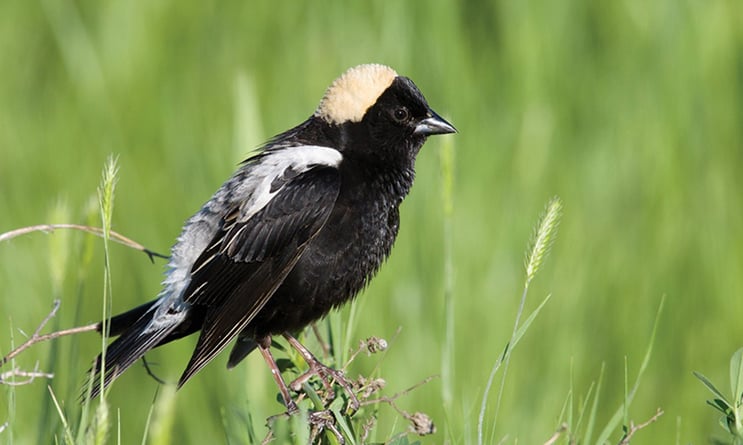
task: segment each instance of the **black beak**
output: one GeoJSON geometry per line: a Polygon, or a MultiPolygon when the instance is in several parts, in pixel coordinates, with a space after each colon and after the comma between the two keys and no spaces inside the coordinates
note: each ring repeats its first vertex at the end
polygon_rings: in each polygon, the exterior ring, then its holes
{"type": "Polygon", "coordinates": [[[429,110],[428,117],[420,121],[416,126],[413,134],[427,136],[431,135],[455,133],[458,131],[449,123],[432,110],[429,110]]]}

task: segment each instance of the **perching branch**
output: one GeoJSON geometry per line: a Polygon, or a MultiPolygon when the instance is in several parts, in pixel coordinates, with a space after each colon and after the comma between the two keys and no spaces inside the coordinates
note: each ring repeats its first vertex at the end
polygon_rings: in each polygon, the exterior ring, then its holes
{"type": "MultiPolygon", "coordinates": [[[[60,301],[55,299],[53,309],[39,325],[33,334],[29,339],[0,360],[0,367],[4,366],[22,352],[37,343],[64,336],[93,331],[99,329],[99,323],[57,331],[49,334],[41,335],[41,331],[51,318],[55,317],[60,305],[60,301]]],[[[35,232],[49,233],[59,229],[68,229],[77,230],[101,237],[105,236],[101,228],[76,224],[41,224],[21,228],[0,234],[0,242],[6,241],[19,236],[35,232]]],[[[125,236],[113,231],[108,231],[110,239],[125,246],[144,252],[153,263],[155,257],[168,259],[168,256],[150,250],[139,243],[125,236]]]]}
{"type": "Polygon", "coordinates": [[[664,414],[663,410],[660,408],[658,408],[655,415],[654,415],[649,419],[645,422],[638,425],[636,425],[631,420],[629,427],[624,436],[621,440],[618,445],[629,445],[631,437],[638,431],[648,426],[658,420],[659,417],[664,414]]]}
{"type": "MultiPolygon", "coordinates": [[[[25,227],[0,234],[0,242],[1,242],[26,234],[39,231],[39,232],[50,233],[58,229],[69,229],[78,230],[101,237],[103,237],[103,232],[101,228],[75,224],[43,224],[25,227]]],[[[131,239],[114,231],[110,231],[110,239],[121,244],[145,253],[153,263],[155,257],[166,259],[170,257],[153,251],[131,239]]]]}
{"type": "Polygon", "coordinates": [[[0,368],[17,356],[22,352],[35,344],[60,337],[80,333],[93,331],[98,329],[99,323],[94,323],[89,325],[62,330],[42,335],[39,334],[45,326],[56,314],[60,305],[60,300],[55,300],[52,310],[42,321],[29,339],[18,347],[13,350],[0,360],[0,368]]]}
{"type": "Polygon", "coordinates": [[[33,371],[24,371],[19,368],[14,368],[1,374],[0,375],[0,385],[2,384],[10,386],[19,386],[32,383],[37,378],[46,378],[50,379],[54,376],[53,374],[40,371],[37,362],[33,371]],[[21,381],[13,379],[16,377],[22,377],[26,379],[21,381]],[[12,379],[12,381],[8,380],[12,379]]]}

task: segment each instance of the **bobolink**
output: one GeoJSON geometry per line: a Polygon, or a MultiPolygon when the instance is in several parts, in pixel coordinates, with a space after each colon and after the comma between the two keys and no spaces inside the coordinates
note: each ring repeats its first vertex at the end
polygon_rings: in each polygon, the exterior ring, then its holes
{"type": "MultiPolygon", "coordinates": [[[[151,349],[201,330],[196,348],[180,379],[179,388],[237,337],[227,365],[232,368],[257,347],[271,367],[288,411],[297,410],[269,350],[273,335],[282,335],[304,356],[313,373],[332,378],[340,376],[320,363],[291,335],[353,298],[366,285],[389,254],[399,229],[399,206],[413,184],[415,158],[428,136],[456,132],[455,128],[434,112],[413,82],[384,65],[370,64],[351,68],[331,84],[313,115],[301,124],[271,139],[258,154],[244,161],[235,173],[185,225],[171,252],[167,274],[159,298],[110,319],[110,335],[119,337],[106,349],[104,388],[151,349]]],[[[93,394],[100,392],[100,356],[94,367],[93,394]]]]}

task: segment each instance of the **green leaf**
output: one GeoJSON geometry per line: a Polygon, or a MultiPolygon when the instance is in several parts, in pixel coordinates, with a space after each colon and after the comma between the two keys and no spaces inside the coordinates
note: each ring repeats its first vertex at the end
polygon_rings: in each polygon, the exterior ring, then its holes
{"type": "Polygon", "coordinates": [[[734,353],[730,361],[730,380],[733,400],[732,401],[735,408],[741,405],[741,396],[743,392],[743,347],[734,353]]]}
{"type": "Polygon", "coordinates": [[[602,387],[603,378],[606,366],[605,363],[602,363],[598,381],[596,385],[596,389],[591,410],[589,414],[589,417],[584,436],[583,443],[587,444],[591,443],[592,436],[598,411],[599,399],[600,392],[602,387]]]}
{"type": "Polygon", "coordinates": [[[716,397],[718,399],[723,402],[728,406],[732,408],[732,405],[728,402],[726,398],[714,385],[710,380],[700,373],[696,371],[693,371],[694,376],[698,378],[716,397]]]}
{"type": "Polygon", "coordinates": [[[308,382],[303,382],[302,387],[305,393],[311,401],[313,405],[316,410],[324,410],[324,404],[322,400],[315,390],[308,382]]]}
{"type": "Polygon", "coordinates": [[[534,310],[524,322],[517,330],[509,347],[511,351],[512,351],[526,332],[536,317],[550,299],[552,294],[548,294],[535,310],[534,310]]]}
{"type": "MultiPolygon", "coordinates": [[[[356,444],[356,440],[354,432],[352,426],[347,422],[347,418],[343,415],[341,411],[343,405],[341,402],[340,404],[332,403],[330,409],[334,416],[337,424],[340,428],[341,431],[345,436],[349,444],[354,445],[356,444]]],[[[338,401],[342,402],[342,398],[338,398],[333,402],[338,401]]]]}
{"type": "Polygon", "coordinates": [[[729,406],[723,401],[719,399],[714,399],[714,401],[707,400],[706,403],[709,405],[727,416],[729,413],[729,406]]]}
{"type": "Polygon", "coordinates": [[[648,366],[652,353],[657,330],[665,301],[665,295],[663,295],[657,311],[655,320],[652,329],[646,352],[636,377],[634,385],[625,398],[625,403],[619,407],[607,424],[599,436],[597,443],[606,443],[611,433],[618,426],[623,414],[624,410],[629,408],[639,387],[641,379],[648,366]]]}

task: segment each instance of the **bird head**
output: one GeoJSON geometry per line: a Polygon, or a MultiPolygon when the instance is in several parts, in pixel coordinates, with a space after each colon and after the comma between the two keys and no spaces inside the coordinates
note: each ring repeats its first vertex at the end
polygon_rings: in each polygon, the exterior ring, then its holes
{"type": "Polygon", "coordinates": [[[378,64],[366,64],[351,68],[334,81],[327,90],[314,115],[326,124],[338,130],[337,141],[338,148],[345,155],[369,155],[364,157],[385,158],[403,156],[409,159],[413,159],[428,136],[457,132],[453,126],[431,109],[425,98],[410,78],[398,75],[392,68],[378,64]]]}

